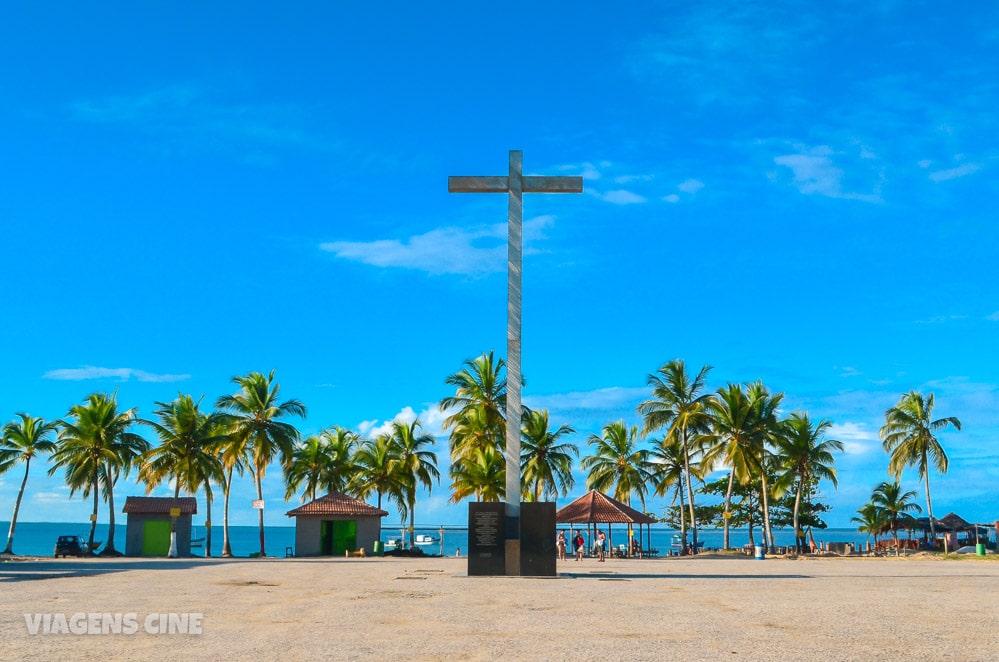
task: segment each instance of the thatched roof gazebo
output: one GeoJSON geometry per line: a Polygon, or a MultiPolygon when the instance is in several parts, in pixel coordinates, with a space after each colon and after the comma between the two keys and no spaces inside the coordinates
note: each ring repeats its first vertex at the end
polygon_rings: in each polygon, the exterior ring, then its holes
{"type": "MultiPolygon", "coordinates": [[[[597,524],[606,524],[621,523],[630,525],[639,524],[639,540],[641,540],[641,525],[646,525],[647,535],[645,549],[650,547],[650,530],[647,526],[658,521],[653,517],[645,514],[615,499],[595,490],[590,491],[556,512],[556,524],[584,524],[595,529],[597,524]]],[[[612,527],[608,526],[608,545],[612,550],[613,546],[612,527]]],[[[627,554],[631,555],[631,550],[629,546],[627,554]]]]}

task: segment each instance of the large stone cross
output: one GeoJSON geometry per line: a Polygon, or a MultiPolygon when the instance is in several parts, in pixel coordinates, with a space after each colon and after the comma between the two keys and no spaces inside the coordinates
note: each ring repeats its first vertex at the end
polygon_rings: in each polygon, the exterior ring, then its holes
{"type": "MultiPolygon", "coordinates": [[[[580,193],[583,189],[582,176],[523,176],[522,151],[512,149],[509,154],[509,176],[449,176],[448,181],[449,193],[508,193],[508,292],[506,424],[506,514],[508,518],[518,519],[520,510],[521,357],[521,312],[523,236],[522,193],[580,193]]],[[[507,541],[507,574],[519,574],[519,538],[512,545],[507,541]],[[518,570],[511,572],[513,566],[518,570]]]]}

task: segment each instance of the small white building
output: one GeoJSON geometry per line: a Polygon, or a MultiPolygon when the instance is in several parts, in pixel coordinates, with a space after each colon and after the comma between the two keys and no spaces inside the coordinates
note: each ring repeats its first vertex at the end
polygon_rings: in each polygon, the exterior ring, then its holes
{"type": "Polygon", "coordinates": [[[375,541],[381,540],[381,519],[390,513],[349,496],[338,492],[333,492],[287,512],[286,516],[296,518],[295,556],[344,556],[346,552],[354,552],[364,549],[367,554],[373,553],[375,541]]]}

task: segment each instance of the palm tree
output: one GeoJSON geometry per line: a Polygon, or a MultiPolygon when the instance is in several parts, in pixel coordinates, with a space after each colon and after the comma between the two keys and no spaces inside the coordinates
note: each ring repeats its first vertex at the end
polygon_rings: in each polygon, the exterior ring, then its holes
{"type": "Polygon", "coordinates": [[[581,459],[581,468],[589,470],[586,481],[588,488],[604,492],[614,489],[614,498],[630,506],[632,492],[637,494],[645,511],[645,496],[648,483],[652,481],[649,451],[637,448],[639,430],[637,426],[627,427],[623,420],[605,425],[600,436],[593,434],[588,438],[588,444],[594,447],[594,453],[581,459]]]}
{"type": "Polygon", "coordinates": [[[506,470],[505,459],[502,453],[496,449],[488,448],[476,448],[469,454],[452,463],[449,473],[452,481],[450,502],[457,503],[465,498],[474,496],[477,501],[486,502],[499,502],[505,498],[505,474],[506,470]]]}
{"type": "Polygon", "coordinates": [[[394,470],[402,485],[405,507],[404,517],[407,512],[409,519],[410,549],[415,548],[415,512],[416,494],[419,484],[429,490],[435,480],[439,482],[440,475],[437,466],[436,453],[425,448],[435,443],[434,435],[427,433],[421,433],[421,425],[418,418],[408,424],[399,420],[392,422],[389,440],[395,465],[394,470]]]}
{"type": "Polygon", "coordinates": [[[285,500],[290,499],[304,482],[305,488],[301,497],[302,501],[316,499],[319,489],[329,492],[345,490],[353,474],[353,455],[360,442],[360,438],[356,432],[336,426],[331,429],[324,430],[317,436],[310,436],[296,446],[290,463],[284,474],[286,486],[285,500]]]}
{"type": "Polygon", "coordinates": [[[521,460],[521,469],[522,483],[525,488],[525,497],[531,497],[533,501],[539,501],[544,497],[554,497],[567,494],[574,484],[572,473],[573,459],[580,452],[573,443],[559,443],[562,437],[576,433],[572,427],[564,424],[552,431],[550,427],[548,410],[535,411],[527,410],[522,429],[521,460]]]}
{"type": "Polygon", "coordinates": [[[446,431],[456,428],[450,433],[451,460],[470,453],[475,448],[484,448],[488,446],[501,450],[505,448],[506,381],[501,375],[506,361],[494,357],[491,351],[475,359],[465,361],[462,370],[447,377],[445,383],[456,388],[455,395],[443,398],[440,403],[440,410],[453,412],[445,419],[442,427],[446,431]],[[469,428],[469,421],[474,421],[475,425],[469,428]]]}
{"type": "MultiPolygon", "coordinates": [[[[671,490],[674,494],[673,503],[679,500],[680,529],[681,533],[681,554],[687,554],[687,516],[685,512],[684,491],[687,468],[683,451],[683,445],[677,433],[671,434],[667,433],[661,441],[654,443],[650,456],[650,471],[655,487],[654,492],[656,496],[667,496],[671,490]]],[[[696,470],[697,465],[690,465],[691,470],[696,470]]]]}
{"type": "MultiPolygon", "coordinates": [[[[263,501],[262,483],[267,467],[275,458],[279,458],[283,466],[287,467],[299,437],[299,432],[294,426],[277,419],[290,415],[305,417],[307,412],[305,405],[297,400],[278,401],[280,385],[274,382],[274,370],[266,376],[258,372],[232,378],[232,382],[240,387],[236,394],[221,396],[216,403],[217,407],[226,412],[225,420],[229,425],[234,444],[247,447],[251,459],[258,500],[263,501]]],[[[260,542],[260,557],[265,556],[264,509],[258,508],[258,519],[260,542]]]]}
{"type": "Polygon", "coordinates": [[[925,494],[930,525],[931,541],[936,539],[929,483],[929,470],[930,462],[943,475],[948,470],[948,459],[944,450],[933,433],[951,426],[961,431],[961,423],[955,416],[932,420],[934,393],[924,397],[914,390],[902,396],[896,405],[885,412],[885,424],[880,431],[884,450],[890,453],[889,474],[897,480],[901,478],[903,469],[908,466],[916,466],[920,478],[924,480],[925,494]]]}
{"type": "Polygon", "coordinates": [[[750,445],[755,464],[759,471],[760,490],[766,539],[771,553],[775,552],[770,513],[770,498],[772,486],[767,482],[774,469],[775,458],[771,450],[780,431],[780,423],[778,417],[778,409],[784,397],[784,393],[773,394],[758,380],[747,387],[747,396],[754,404],[754,415],[755,423],[750,438],[750,445]]]}
{"type": "Polygon", "coordinates": [[[715,444],[708,454],[707,461],[712,462],[716,457],[721,456],[730,469],[723,514],[723,548],[728,549],[730,544],[729,527],[731,516],[731,498],[735,480],[739,480],[740,484],[746,484],[754,474],[753,456],[751,450],[751,439],[755,429],[754,406],[741,385],[730,383],[725,387],[719,388],[716,397],[706,403],[706,411],[710,421],[711,432],[704,436],[715,444]]]}
{"type": "Polygon", "coordinates": [[[50,475],[60,468],[64,468],[66,481],[72,495],[81,490],[84,497],[93,496],[94,508],[89,536],[89,549],[93,551],[100,490],[109,503],[109,532],[103,555],[117,555],[114,545],[115,513],[113,489],[121,475],[127,475],[134,464],[150,446],[141,436],[127,430],[138,421],[136,408],[119,412],[115,393],[111,395],[95,393],[87,397],[85,404],[74,405],[69,411],[67,417],[59,422],[61,428],[56,449],[52,456],[53,465],[49,471],[50,475]]]}
{"type": "Polygon", "coordinates": [[[914,491],[903,492],[897,480],[891,483],[882,481],[872,492],[871,503],[876,507],[879,514],[879,520],[883,522],[883,528],[891,532],[897,555],[899,550],[898,535],[898,528],[912,527],[913,519],[910,513],[915,512],[921,512],[921,508],[912,501],[918,494],[914,491]]]}
{"type": "Polygon", "coordinates": [[[882,513],[874,503],[868,503],[857,510],[858,516],[851,518],[851,522],[858,523],[858,531],[862,533],[866,533],[874,538],[874,542],[876,547],[878,535],[885,529],[885,524],[882,513]]]}
{"type": "MultiPolygon", "coordinates": [[[[707,374],[712,368],[706,365],[691,379],[682,359],[675,359],[661,366],[656,374],[648,374],[647,385],[653,386],[652,399],[638,405],[638,412],[644,416],[643,434],[650,434],[666,427],[668,435],[676,435],[680,442],[683,467],[681,483],[685,482],[694,549],[697,550],[698,532],[695,514],[694,493],[691,477],[692,433],[704,429],[706,420],[705,405],[714,396],[703,392],[707,374]]],[[[682,539],[682,553],[686,552],[686,535],[682,539]]]]}
{"type": "Polygon", "coordinates": [[[13,555],[12,547],[19,510],[28,478],[31,460],[41,453],[51,453],[56,446],[49,436],[57,431],[57,424],[19,412],[17,416],[21,420],[8,422],[3,428],[2,442],[0,442],[0,474],[4,473],[20,462],[24,463],[25,472],[15,502],[6,545],[3,554],[13,555]]]}
{"type": "Polygon", "coordinates": [[[366,498],[374,491],[377,496],[377,508],[382,509],[383,495],[403,509],[405,502],[402,482],[399,478],[395,450],[388,435],[381,435],[375,439],[361,442],[353,456],[354,474],[346,487],[347,491],[362,499],[366,498]]]}
{"type": "MultiPolygon", "coordinates": [[[[223,538],[222,557],[231,557],[232,553],[229,532],[229,509],[231,490],[234,473],[242,476],[250,463],[248,443],[248,438],[233,434],[231,422],[227,417],[219,416],[217,426],[220,439],[214,448],[223,468],[223,474],[222,479],[219,483],[223,491],[223,538]]],[[[207,527],[210,535],[211,528],[207,527]]]]}
{"type": "Polygon", "coordinates": [[[795,532],[796,550],[802,554],[805,550],[805,536],[799,524],[799,515],[804,491],[813,479],[826,479],[837,487],[837,471],[831,466],[834,462],[832,452],[844,450],[842,442],[830,439],[823,439],[823,435],[832,425],[830,421],[823,419],[813,425],[806,412],[794,412],[789,418],[782,422],[781,431],[776,440],[778,446],[779,462],[783,472],[779,477],[775,488],[782,493],[794,488],[795,494],[793,513],[793,528],[795,532]]]}
{"type": "MultiPolygon", "coordinates": [[[[220,428],[217,413],[206,414],[200,410],[201,400],[195,402],[190,395],[178,394],[178,398],[169,403],[157,402],[155,413],[160,421],[139,421],[153,428],[161,444],[145,452],[138,478],[147,484],[147,493],[151,492],[165,479],[173,478],[174,486],[174,498],[178,498],[182,489],[194,496],[203,485],[206,493],[206,518],[210,524],[212,498],[211,481],[220,482],[224,480],[222,464],[214,447],[225,438],[220,428]]],[[[211,526],[206,526],[206,557],[211,555],[211,526]]],[[[171,518],[171,537],[176,534],[176,518],[171,518]]]]}

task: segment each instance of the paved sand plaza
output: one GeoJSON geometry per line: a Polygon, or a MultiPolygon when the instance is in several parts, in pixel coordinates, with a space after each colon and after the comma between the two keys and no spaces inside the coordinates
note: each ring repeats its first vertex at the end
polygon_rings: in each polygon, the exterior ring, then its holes
{"type": "Polygon", "coordinates": [[[907,558],[855,558],[757,559],[709,555],[696,558],[560,562],[558,578],[466,577],[466,559],[442,558],[411,559],[39,560],[0,563],[0,633],[4,659],[155,659],[160,660],[485,659],[737,659],[927,659],[992,660],[999,655],[999,564],[990,558],[939,559],[923,555],[907,558]],[[135,634],[30,634],[24,615],[94,613],[134,613],[141,627],[135,634]],[[148,634],[141,626],[147,615],[201,613],[201,634],[148,634]]]}

